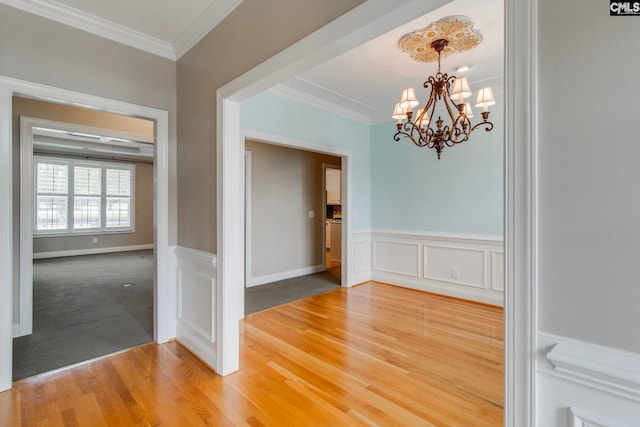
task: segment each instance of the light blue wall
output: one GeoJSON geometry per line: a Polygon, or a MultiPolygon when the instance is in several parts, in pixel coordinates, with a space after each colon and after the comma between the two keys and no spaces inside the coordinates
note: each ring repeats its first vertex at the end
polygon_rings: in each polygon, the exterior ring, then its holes
{"type": "Polygon", "coordinates": [[[242,128],[283,136],[351,151],[352,155],[352,230],[369,230],[371,226],[371,142],[370,126],[279,96],[266,92],[248,99],[240,104],[242,128]]]}
{"type": "Polygon", "coordinates": [[[443,151],[441,160],[437,160],[435,150],[415,147],[408,139],[394,142],[395,123],[391,122],[370,126],[269,93],[264,93],[241,103],[241,127],[349,150],[353,153],[353,211],[359,218],[352,221],[354,230],[372,229],[461,233],[502,236],[503,229],[503,101],[496,92],[497,104],[491,108],[491,119],[496,126],[490,133],[477,129],[469,141],[443,151]]]}
{"type": "MultiPolygon", "coordinates": [[[[472,135],[469,141],[443,150],[441,160],[437,159],[435,150],[417,147],[406,137],[397,142],[392,139],[397,129],[394,121],[372,126],[372,195],[373,229],[463,233],[493,235],[503,235],[503,102],[499,99],[497,104],[490,108],[491,114],[490,118],[496,126],[493,131],[488,133],[479,128],[472,135]]],[[[477,117],[471,120],[474,125],[478,121],[477,117]]]]}

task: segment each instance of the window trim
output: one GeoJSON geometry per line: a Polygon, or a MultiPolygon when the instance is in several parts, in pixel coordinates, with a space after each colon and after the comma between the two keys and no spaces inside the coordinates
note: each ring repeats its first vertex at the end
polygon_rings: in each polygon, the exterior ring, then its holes
{"type": "Polygon", "coordinates": [[[38,154],[33,154],[33,185],[32,228],[33,238],[78,236],[83,235],[101,235],[135,233],[135,223],[136,211],[135,207],[136,167],[135,163],[86,159],[79,159],[38,154]],[[37,163],[47,163],[64,165],[68,166],[68,186],[66,195],[68,199],[67,204],[68,211],[67,215],[68,221],[66,229],[48,230],[37,230],[37,163]],[[93,228],[74,229],[74,204],[75,194],[73,190],[75,166],[101,168],[101,228],[93,228]],[[126,170],[131,171],[130,214],[131,219],[129,227],[106,227],[107,218],[106,213],[107,202],[106,185],[107,169],[126,170]]]}

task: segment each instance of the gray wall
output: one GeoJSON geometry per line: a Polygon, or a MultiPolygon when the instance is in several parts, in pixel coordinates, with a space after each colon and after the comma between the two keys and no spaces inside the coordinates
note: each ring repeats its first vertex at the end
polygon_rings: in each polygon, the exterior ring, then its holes
{"type": "MultiPolygon", "coordinates": [[[[106,39],[0,4],[0,74],[20,79],[118,100],[157,108],[169,111],[170,123],[169,135],[170,147],[170,159],[175,159],[176,143],[176,63],[106,39]]],[[[170,194],[169,234],[170,244],[176,244],[176,186],[172,183],[170,194]]],[[[19,279],[17,274],[19,265],[17,239],[13,238],[16,243],[14,249],[14,286],[19,279]]],[[[171,177],[175,177],[175,164],[170,164],[171,177]]],[[[18,310],[14,310],[14,321],[19,317],[18,310]]],[[[15,194],[13,203],[19,203],[15,194]]]]}
{"type": "Polygon", "coordinates": [[[640,63],[636,45],[640,37],[640,21],[638,17],[610,17],[607,8],[599,2],[539,0],[539,204],[539,328],[544,331],[640,353],[640,284],[640,225],[640,168],[638,162],[640,151],[636,113],[640,90],[638,71],[640,63]]]}
{"type": "Polygon", "coordinates": [[[246,0],[193,48],[178,61],[178,133],[180,140],[178,151],[178,243],[183,246],[216,253],[216,90],[232,80],[363,2],[363,0],[278,0],[246,0]]]}
{"type": "Polygon", "coordinates": [[[340,166],[340,157],[325,155],[247,140],[245,148],[252,153],[251,244],[252,276],[254,277],[300,269],[320,265],[324,262],[325,250],[323,246],[323,163],[340,166]],[[309,218],[307,213],[311,210],[315,212],[315,218],[309,218]]]}

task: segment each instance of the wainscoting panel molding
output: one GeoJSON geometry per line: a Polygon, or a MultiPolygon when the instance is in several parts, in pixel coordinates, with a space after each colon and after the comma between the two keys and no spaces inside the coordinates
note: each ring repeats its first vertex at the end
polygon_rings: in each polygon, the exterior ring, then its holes
{"type": "Polygon", "coordinates": [[[537,365],[539,389],[546,390],[544,394],[538,396],[538,416],[537,420],[539,425],[551,425],[585,427],[635,427],[640,426],[640,354],[551,334],[538,332],[538,358],[537,365]],[[558,413],[564,414],[560,424],[556,422],[558,413]]]}
{"type": "Polygon", "coordinates": [[[349,264],[351,269],[351,282],[349,286],[369,281],[371,280],[372,258],[372,252],[371,235],[370,231],[359,231],[353,233],[352,241],[353,249],[353,261],[349,264]]]}
{"type": "Polygon", "coordinates": [[[471,249],[463,247],[451,247],[435,245],[424,245],[424,278],[427,279],[484,289],[486,281],[485,274],[485,251],[481,249],[471,249]]]}
{"type": "Polygon", "coordinates": [[[492,250],[491,253],[491,289],[495,291],[504,292],[504,251],[492,250]]]}
{"type": "Polygon", "coordinates": [[[372,248],[372,263],[371,280],[417,289],[500,306],[503,306],[503,245],[501,236],[484,236],[436,233],[421,233],[398,231],[373,231],[370,236],[372,248]]]}
{"type": "Polygon", "coordinates": [[[213,368],[216,368],[216,316],[214,311],[216,306],[215,296],[216,292],[216,255],[211,253],[196,250],[182,247],[176,247],[175,252],[178,264],[177,275],[178,311],[177,335],[176,339],[213,368]]]}
{"type": "Polygon", "coordinates": [[[399,240],[389,240],[378,238],[373,241],[373,269],[377,271],[418,278],[420,274],[420,245],[416,242],[408,242],[399,240]]]}

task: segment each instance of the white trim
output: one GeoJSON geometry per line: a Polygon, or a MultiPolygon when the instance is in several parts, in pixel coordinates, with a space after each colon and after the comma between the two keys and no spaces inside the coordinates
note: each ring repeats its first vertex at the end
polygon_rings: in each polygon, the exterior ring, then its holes
{"type": "Polygon", "coordinates": [[[247,277],[246,283],[246,287],[253,287],[291,278],[303,276],[324,271],[325,269],[324,265],[316,265],[293,270],[253,277],[247,277]]]}
{"type": "Polygon", "coordinates": [[[326,89],[316,85],[311,86],[310,82],[294,77],[296,83],[303,87],[293,87],[290,81],[275,86],[267,91],[270,93],[296,101],[343,117],[347,119],[366,124],[373,124],[369,116],[356,111],[357,105],[352,105],[353,101],[345,97],[339,98],[340,95],[330,92],[326,89]],[[317,96],[311,93],[314,88],[325,91],[324,97],[317,96]],[[333,101],[326,99],[326,97],[332,97],[333,101]],[[304,88],[305,84],[312,87],[304,88]]]}
{"type": "Polygon", "coordinates": [[[420,243],[412,242],[406,242],[390,239],[372,238],[372,243],[373,263],[372,269],[379,272],[395,274],[415,278],[419,278],[421,274],[420,261],[420,243]],[[377,263],[379,257],[377,256],[378,252],[378,247],[382,244],[401,246],[406,246],[415,249],[415,271],[403,271],[393,268],[385,268],[377,263]]]}
{"type": "Polygon", "coordinates": [[[156,55],[176,61],[176,56],[171,43],[113,22],[60,3],[50,0],[0,0],[1,3],[83,31],[156,55]]]}
{"type": "Polygon", "coordinates": [[[640,402],[640,354],[551,334],[538,332],[540,344],[544,343],[544,348],[540,348],[550,364],[540,365],[537,370],[545,373],[588,386],[592,388],[640,402]]]}
{"type": "MultiPolygon", "coordinates": [[[[504,304],[503,292],[492,288],[494,270],[491,267],[491,259],[488,254],[496,250],[502,250],[502,242],[497,239],[460,234],[450,234],[448,239],[443,233],[431,233],[425,232],[417,234],[396,231],[391,233],[375,230],[369,233],[359,232],[357,238],[363,245],[357,256],[362,257],[368,256],[361,251],[371,248],[371,271],[357,275],[363,278],[368,276],[372,280],[409,288],[500,306],[504,304]],[[402,245],[413,248],[416,257],[415,268],[410,271],[402,268],[407,261],[407,255],[400,255],[395,251],[387,252],[386,258],[382,258],[377,248],[381,244],[402,245]],[[456,269],[463,272],[479,272],[472,281],[452,277],[446,273],[429,271],[435,266],[456,269]],[[439,264],[433,264],[427,256],[428,248],[443,249],[447,250],[439,264]],[[474,258],[470,260],[464,256],[467,251],[482,255],[479,259],[474,258]]],[[[366,258],[363,264],[367,265],[366,258]]],[[[464,273],[460,277],[465,277],[464,273]]]]}
{"type": "Polygon", "coordinates": [[[240,129],[240,111],[239,104],[222,96],[220,90],[217,90],[217,147],[216,164],[217,184],[216,200],[217,212],[217,249],[219,260],[217,272],[216,304],[213,309],[216,320],[216,351],[217,357],[215,369],[219,375],[226,375],[239,370],[239,357],[240,335],[239,322],[244,316],[244,243],[245,239],[244,220],[244,141],[240,129]]]}
{"type": "Polygon", "coordinates": [[[212,253],[178,246],[173,249],[176,256],[177,264],[177,300],[178,318],[176,332],[176,340],[184,345],[212,367],[216,366],[217,361],[215,313],[216,283],[216,276],[217,256],[212,253]],[[193,298],[182,298],[187,292],[202,292],[203,286],[209,288],[211,295],[211,300],[207,301],[199,299],[194,301],[193,298]],[[186,311],[190,314],[198,312],[197,321],[191,321],[182,314],[186,311]],[[184,306],[188,301],[195,302],[195,306],[184,306]]]}
{"type": "Polygon", "coordinates": [[[347,287],[353,285],[350,275],[349,261],[352,253],[351,240],[351,220],[350,209],[352,198],[351,194],[352,178],[352,155],[351,151],[340,148],[313,143],[306,141],[268,133],[246,129],[241,129],[241,142],[244,151],[244,140],[249,139],[264,143],[309,151],[336,156],[341,158],[341,184],[343,224],[342,229],[342,247],[347,249],[342,251],[342,258],[341,263],[344,268],[341,269],[341,280],[342,286],[347,287]]]}
{"type": "Polygon", "coordinates": [[[491,250],[490,254],[491,264],[491,289],[500,292],[504,292],[504,276],[502,279],[502,283],[498,283],[497,279],[498,275],[496,273],[497,269],[497,260],[498,256],[502,257],[502,267],[500,270],[504,273],[504,250],[491,250]]]}
{"type": "Polygon", "coordinates": [[[219,96],[223,99],[239,102],[264,91],[284,81],[325,61],[335,57],[365,42],[396,28],[449,2],[449,0],[368,0],[352,10],[334,20],[290,47],[268,59],[254,68],[218,89],[219,96]]]}
{"type": "Polygon", "coordinates": [[[187,262],[192,263],[194,268],[207,269],[217,269],[217,258],[216,254],[208,252],[185,247],[180,246],[176,246],[171,249],[177,255],[177,260],[183,263],[187,262]]]}
{"type": "Polygon", "coordinates": [[[74,132],[107,137],[124,139],[151,144],[154,144],[154,134],[150,135],[103,128],[83,125],[72,123],[36,118],[31,119],[39,121],[35,126],[70,132],[74,132]]]}
{"type": "Polygon", "coordinates": [[[154,244],[145,244],[143,245],[117,246],[118,247],[91,248],[85,249],[56,251],[33,253],[33,259],[44,259],[61,257],[78,256],[95,254],[99,254],[121,252],[145,250],[154,249],[154,244]]]}
{"type": "Polygon", "coordinates": [[[377,229],[371,231],[372,236],[385,236],[394,238],[413,239],[448,242],[462,244],[481,244],[502,246],[504,240],[502,236],[494,235],[469,234],[463,233],[439,232],[416,231],[408,230],[397,230],[377,229]]]}
{"type": "Polygon", "coordinates": [[[585,410],[573,407],[569,407],[569,427],[632,427],[627,424],[623,424],[613,420],[601,416],[585,410]]]}
{"type": "MultiPolygon", "coordinates": [[[[8,77],[0,76],[0,167],[0,195],[3,200],[12,200],[12,97],[14,93],[31,96],[36,98],[86,107],[90,105],[100,110],[138,117],[145,117],[156,121],[156,154],[154,166],[154,188],[155,200],[154,219],[155,241],[156,274],[154,310],[154,338],[156,342],[162,343],[174,338],[176,325],[175,264],[173,253],[169,252],[169,236],[170,232],[169,213],[169,116],[167,111],[109,99],[8,77]]],[[[0,391],[11,388],[13,313],[13,278],[12,265],[14,255],[12,241],[12,203],[2,203],[0,207],[0,378],[0,391]]]]}
{"type": "Polygon", "coordinates": [[[537,69],[538,65],[537,46],[537,0],[505,0],[505,106],[505,140],[504,157],[505,209],[504,213],[505,231],[505,303],[505,409],[504,418],[506,426],[531,427],[536,425],[535,415],[536,397],[535,363],[537,312],[538,231],[537,162],[537,69]]]}
{"type": "MultiPolygon", "coordinates": [[[[535,425],[535,366],[533,357],[535,348],[537,259],[536,134],[537,0],[505,0],[505,93],[506,97],[505,126],[505,295],[505,426],[527,427],[535,425]]],[[[227,269],[234,270],[234,258],[242,259],[242,251],[233,245],[231,238],[239,239],[243,230],[229,214],[241,215],[241,210],[226,203],[232,201],[232,191],[242,189],[233,184],[238,180],[233,178],[241,166],[230,164],[223,170],[223,152],[234,149],[239,140],[239,120],[237,103],[261,92],[357,45],[434,9],[444,2],[381,0],[369,0],[292,46],[217,90],[218,154],[217,158],[218,253],[222,255],[218,278],[221,290],[238,293],[233,284],[243,281],[235,277],[220,275],[227,269]],[[224,206],[230,209],[223,212],[224,206]]],[[[221,326],[229,335],[219,340],[219,345],[229,349],[230,363],[237,362],[237,314],[230,310],[226,313],[220,312],[221,326]]],[[[242,265],[235,267],[242,274],[242,265]]],[[[223,301],[219,300],[218,307],[224,306],[223,301]]]]}
{"type": "Polygon", "coordinates": [[[12,175],[13,165],[12,150],[12,106],[11,99],[13,92],[11,87],[3,84],[0,77],[0,200],[4,201],[0,205],[0,392],[11,388],[12,372],[12,340],[14,335],[13,316],[13,304],[14,300],[13,285],[13,278],[14,274],[13,267],[13,203],[5,202],[13,200],[12,175]]]}
{"type": "Polygon", "coordinates": [[[213,0],[208,8],[200,14],[196,20],[173,42],[173,49],[176,60],[180,58],[186,53],[211,31],[234,10],[241,4],[243,0],[213,0]]]}
{"type": "Polygon", "coordinates": [[[33,330],[33,271],[32,267],[33,251],[33,211],[34,179],[33,146],[33,119],[25,117],[20,117],[19,141],[20,145],[20,185],[19,254],[19,315],[18,330],[14,337],[29,335],[33,330]]]}
{"type": "Polygon", "coordinates": [[[253,165],[252,156],[252,151],[245,151],[245,287],[249,286],[249,281],[252,277],[252,195],[252,163],[253,165]]]}
{"type": "Polygon", "coordinates": [[[487,258],[485,249],[480,249],[455,246],[444,245],[424,244],[423,247],[424,258],[423,265],[427,266],[427,260],[429,249],[442,249],[452,251],[461,251],[481,254],[482,260],[482,278],[480,283],[475,283],[451,277],[439,277],[431,274],[426,271],[426,267],[423,277],[426,279],[475,288],[482,289],[486,289],[487,277],[486,278],[487,270],[487,258]]]}
{"type": "Polygon", "coordinates": [[[241,4],[243,0],[213,0],[206,10],[200,14],[196,20],[172,43],[88,13],[64,4],[53,1],[33,0],[0,0],[4,4],[107,39],[156,55],[175,61],[185,54],[241,4]]]}

